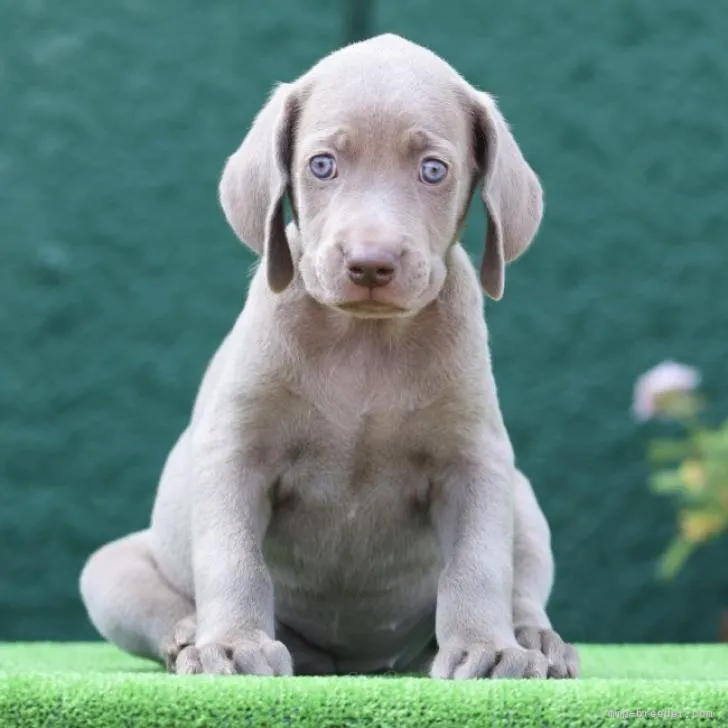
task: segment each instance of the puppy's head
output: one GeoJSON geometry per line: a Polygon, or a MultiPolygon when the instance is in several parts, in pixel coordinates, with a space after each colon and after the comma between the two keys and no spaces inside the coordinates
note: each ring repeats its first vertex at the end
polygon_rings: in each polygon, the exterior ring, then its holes
{"type": "Polygon", "coordinates": [[[448,249],[458,240],[474,190],[478,187],[488,212],[487,236],[481,264],[481,284],[492,299],[503,295],[505,264],[518,256],[532,243],[543,213],[542,190],[537,177],[523,157],[493,98],[472,88],[450,66],[428,50],[393,35],[385,35],[343,48],[327,57],[294,83],[280,85],[260,112],[239,149],[228,159],[220,185],[220,201],[230,225],[245,244],[264,256],[269,284],[274,291],[283,291],[298,271],[308,293],[322,304],[363,317],[411,316],[436,298],[447,276],[448,249]],[[291,250],[285,231],[284,200],[288,195],[297,232],[295,250],[291,250]]]}

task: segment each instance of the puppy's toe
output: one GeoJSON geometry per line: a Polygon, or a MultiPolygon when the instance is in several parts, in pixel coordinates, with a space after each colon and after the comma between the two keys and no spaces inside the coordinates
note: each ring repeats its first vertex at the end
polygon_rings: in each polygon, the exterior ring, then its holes
{"type": "Polygon", "coordinates": [[[575,678],[579,677],[581,671],[579,654],[574,646],[564,642],[556,635],[559,641],[551,650],[544,649],[544,653],[549,661],[549,677],[558,678],[575,678]]]}
{"type": "Polygon", "coordinates": [[[476,644],[466,648],[446,648],[440,650],[432,666],[431,677],[450,679],[469,679],[489,677],[498,678],[546,678],[549,663],[539,650],[527,650],[520,647],[515,647],[498,650],[487,644],[476,644]]]}
{"type": "Polygon", "coordinates": [[[169,666],[169,670],[179,675],[186,675],[201,674],[203,670],[202,664],[199,653],[196,647],[192,645],[186,647],[179,651],[174,660],[169,666]]]}
{"type": "Polygon", "coordinates": [[[236,673],[231,650],[223,645],[213,643],[198,647],[190,645],[181,649],[175,660],[173,671],[179,675],[193,675],[197,674],[218,675],[232,675],[236,673]]]}
{"type": "Polygon", "coordinates": [[[562,639],[555,631],[548,629],[542,629],[527,627],[523,627],[516,630],[516,639],[523,648],[539,650],[546,658],[548,662],[548,677],[557,679],[578,677],[580,673],[580,661],[578,653],[574,646],[566,643],[562,639]]]}
{"type": "Polygon", "coordinates": [[[263,676],[289,676],[293,674],[292,658],[287,648],[279,641],[267,639],[260,641],[248,641],[237,644],[234,649],[233,657],[236,668],[239,673],[263,676]]]}
{"type": "Polygon", "coordinates": [[[483,677],[488,675],[497,661],[497,651],[490,646],[480,645],[469,650],[455,669],[453,675],[454,679],[466,679],[483,677]]]}
{"type": "Polygon", "coordinates": [[[235,664],[233,660],[232,649],[219,644],[213,643],[198,648],[199,656],[202,666],[204,674],[213,675],[232,675],[236,674],[235,664]]]}
{"type": "Polygon", "coordinates": [[[502,650],[499,654],[497,662],[489,675],[493,678],[546,678],[548,670],[548,661],[541,651],[516,647],[502,650]]]}
{"type": "Polygon", "coordinates": [[[161,651],[167,671],[176,672],[176,662],[181,651],[185,648],[195,643],[196,623],[194,616],[190,616],[181,620],[176,624],[172,634],[164,643],[161,651]]]}
{"type": "Polygon", "coordinates": [[[456,647],[447,647],[443,646],[438,651],[431,667],[430,672],[431,677],[437,679],[452,679],[456,671],[466,659],[469,653],[464,648],[456,647]]]}

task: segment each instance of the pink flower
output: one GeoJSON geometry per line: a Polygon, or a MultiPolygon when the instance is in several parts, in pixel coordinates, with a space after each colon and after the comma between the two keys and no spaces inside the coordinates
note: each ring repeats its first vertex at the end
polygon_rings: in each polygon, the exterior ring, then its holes
{"type": "Polygon", "coordinates": [[[639,377],[634,386],[632,409],[635,418],[640,421],[648,420],[660,412],[660,401],[670,395],[690,394],[700,386],[701,376],[697,369],[686,365],[671,361],[665,361],[649,370],[639,377]]]}

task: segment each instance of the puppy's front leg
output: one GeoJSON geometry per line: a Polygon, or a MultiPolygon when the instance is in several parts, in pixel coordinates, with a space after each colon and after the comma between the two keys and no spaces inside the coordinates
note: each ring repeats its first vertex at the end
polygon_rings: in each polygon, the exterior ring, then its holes
{"type": "Polygon", "coordinates": [[[574,646],[564,642],[560,635],[552,627],[546,609],[554,578],[554,564],[549,526],[537,500],[531,484],[522,472],[516,470],[514,480],[515,505],[514,510],[514,562],[513,615],[516,638],[521,646],[539,650],[546,656],[549,663],[548,676],[555,678],[577,677],[580,671],[580,658],[574,646]]]}
{"type": "Polygon", "coordinates": [[[491,451],[455,466],[446,479],[441,492],[433,505],[433,517],[444,559],[445,566],[439,582],[436,618],[436,634],[439,650],[431,669],[431,676],[437,678],[521,677],[546,677],[548,660],[538,651],[522,649],[515,638],[512,614],[514,501],[512,486],[513,463],[507,453],[499,454],[491,451]]]}
{"type": "Polygon", "coordinates": [[[175,668],[177,673],[240,674],[276,676],[293,674],[291,656],[285,646],[274,639],[274,606],[272,580],[263,558],[262,544],[271,516],[269,495],[270,473],[253,461],[239,427],[239,418],[228,404],[215,409],[215,423],[199,427],[191,448],[194,477],[192,500],[192,552],[197,626],[195,645],[184,648],[177,657],[175,668]]]}

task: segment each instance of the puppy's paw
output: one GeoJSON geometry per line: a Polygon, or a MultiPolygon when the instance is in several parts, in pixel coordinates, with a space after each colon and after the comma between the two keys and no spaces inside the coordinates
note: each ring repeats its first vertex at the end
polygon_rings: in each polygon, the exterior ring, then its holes
{"type": "Polygon", "coordinates": [[[178,674],[241,675],[272,676],[291,676],[293,672],[292,658],[288,650],[281,642],[265,637],[257,637],[239,640],[229,644],[213,643],[198,645],[189,645],[181,649],[175,660],[174,671],[178,674]]]}
{"type": "Polygon", "coordinates": [[[444,647],[440,649],[433,663],[430,673],[430,677],[444,679],[467,679],[488,677],[495,678],[545,678],[547,674],[548,662],[546,658],[540,651],[523,649],[519,647],[509,647],[498,651],[488,644],[475,644],[468,648],[456,647],[444,647]]]}
{"type": "Polygon", "coordinates": [[[553,630],[527,627],[519,627],[515,632],[517,641],[523,648],[540,651],[546,658],[548,662],[548,678],[577,678],[580,673],[580,659],[577,651],[573,645],[564,642],[560,636],[553,630]]]}

